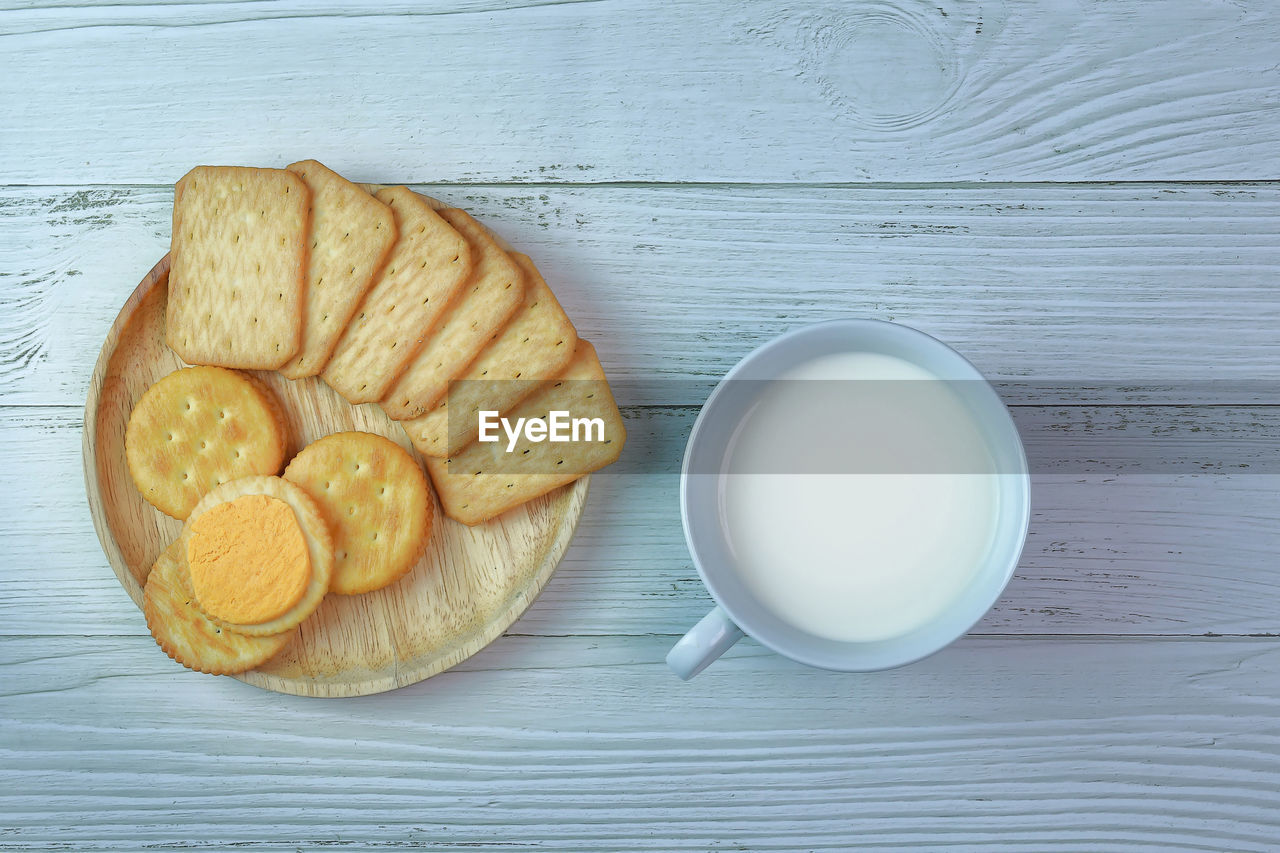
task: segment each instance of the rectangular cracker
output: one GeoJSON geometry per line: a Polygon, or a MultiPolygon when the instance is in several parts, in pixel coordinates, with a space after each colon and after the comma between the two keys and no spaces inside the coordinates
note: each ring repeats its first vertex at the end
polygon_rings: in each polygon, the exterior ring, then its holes
{"type": "Polygon", "coordinates": [[[395,220],[390,208],[356,185],[313,159],[292,164],[287,169],[302,178],[312,192],[312,218],[301,344],[295,357],[279,369],[289,379],[317,375],[322,371],[365,293],[384,264],[396,240],[395,220]]]}
{"type": "Polygon", "coordinates": [[[344,333],[323,373],[324,380],[352,404],[380,401],[437,326],[473,269],[468,242],[421,198],[405,187],[388,187],[379,191],[376,198],[393,208],[398,238],[391,254],[344,333]]]}
{"type": "Polygon", "coordinates": [[[580,339],[570,362],[560,376],[543,384],[505,417],[514,422],[517,417],[545,420],[552,410],[568,412],[570,418],[599,418],[604,423],[603,440],[583,440],[585,434],[580,432],[578,442],[531,441],[522,437],[509,453],[506,433],[500,429],[498,442],[474,442],[448,459],[426,458],[426,465],[446,515],[468,525],[479,524],[615,461],[621,453],[626,437],[624,424],[593,346],[580,339]]]}
{"type": "Polygon", "coordinates": [[[424,415],[447,394],[450,380],[461,374],[518,308],[523,300],[525,276],[520,267],[497,243],[480,223],[459,208],[437,210],[469,243],[474,264],[472,277],[441,322],[436,332],[421,349],[381,402],[381,407],[391,418],[403,420],[424,415]]]}
{"type": "Polygon", "coordinates": [[[307,238],[311,215],[311,191],[300,177],[286,170],[233,167],[196,166],[175,185],[165,341],[187,363],[249,369],[276,369],[293,357],[299,347],[308,255],[307,238]]]}
{"type": "Polygon", "coordinates": [[[426,456],[444,457],[470,443],[476,436],[476,413],[482,408],[506,412],[535,390],[540,383],[559,374],[572,358],[577,339],[576,330],[529,257],[520,253],[510,252],[525,275],[525,299],[502,331],[491,341],[458,379],[466,380],[448,394],[428,414],[401,422],[415,447],[426,456]],[[459,417],[451,419],[450,411],[459,412],[459,417]]]}

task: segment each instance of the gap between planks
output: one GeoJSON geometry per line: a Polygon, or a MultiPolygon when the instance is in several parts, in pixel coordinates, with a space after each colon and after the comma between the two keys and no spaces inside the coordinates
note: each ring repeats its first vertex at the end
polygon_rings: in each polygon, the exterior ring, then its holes
{"type": "MultiPolygon", "coordinates": [[[[728,189],[775,188],[809,190],[963,190],[1041,188],[1084,188],[1217,187],[1236,189],[1280,186],[1280,179],[1201,179],[1175,180],[1161,179],[1045,181],[977,181],[895,182],[875,181],[817,182],[795,181],[626,181],[620,180],[574,181],[539,180],[534,181],[454,181],[439,179],[428,182],[432,187],[466,188],[525,189],[543,187],[568,189],[602,187],[628,189],[678,189],[687,188],[728,189]]],[[[40,189],[51,190],[158,190],[172,188],[172,183],[96,182],[90,184],[44,183],[22,183],[0,184],[0,191],[40,189]]],[[[428,186],[420,180],[399,181],[393,177],[383,177],[380,182],[389,185],[404,183],[410,186],[428,186]]]]}
{"type": "MultiPolygon", "coordinates": [[[[1144,642],[1212,642],[1216,641],[1254,643],[1280,638],[1280,633],[1152,633],[1134,634],[1112,633],[1027,633],[974,631],[965,634],[955,642],[967,639],[972,640],[1030,642],[1034,641],[1111,642],[1121,643],[1144,642]]],[[[575,639],[594,642],[616,639],[653,639],[674,640],[684,635],[664,632],[566,633],[510,631],[502,634],[502,638],[542,640],[575,639]]],[[[56,639],[61,641],[106,639],[117,640],[133,640],[146,635],[139,633],[47,634],[20,633],[16,634],[0,634],[0,640],[37,640],[56,639]]]]}

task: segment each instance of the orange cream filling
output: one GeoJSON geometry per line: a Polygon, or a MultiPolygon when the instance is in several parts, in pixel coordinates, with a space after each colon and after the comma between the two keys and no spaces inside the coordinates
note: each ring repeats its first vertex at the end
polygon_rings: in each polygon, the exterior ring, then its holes
{"type": "Polygon", "coordinates": [[[211,508],[192,522],[187,549],[187,556],[192,587],[200,606],[209,616],[229,623],[251,625],[269,621],[284,614],[300,601],[311,579],[312,567],[306,540],[292,508],[284,501],[265,495],[247,495],[211,508]]]}

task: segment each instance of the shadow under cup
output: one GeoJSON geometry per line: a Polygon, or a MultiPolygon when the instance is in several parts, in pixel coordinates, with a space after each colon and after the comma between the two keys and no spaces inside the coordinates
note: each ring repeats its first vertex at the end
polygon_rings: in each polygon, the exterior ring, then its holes
{"type": "MultiPolygon", "coordinates": [[[[939,650],[967,632],[998,599],[1017,566],[1029,522],[1030,490],[1026,459],[1018,431],[998,395],[966,359],[936,339],[908,327],[876,320],[841,320],[801,328],[766,343],[743,359],[711,393],[691,432],[682,469],[681,504],[685,533],[696,568],[719,606],[739,629],[777,652],[808,665],[840,671],[870,671],[907,664],[939,650]],[[721,474],[736,428],[758,400],[762,384],[816,358],[853,351],[897,357],[965,390],[959,397],[986,445],[997,480],[994,532],[984,557],[968,583],[937,618],[906,633],[887,639],[865,642],[844,642],[819,636],[790,623],[756,599],[737,573],[721,519],[721,474]]],[[[691,677],[734,642],[736,633],[690,670],[686,665],[682,677],[691,677]]],[[[679,672],[674,656],[691,653],[680,645],[696,642],[697,628],[681,641],[668,659],[679,672]]],[[[850,518],[850,535],[856,535],[856,518],[850,518]]]]}

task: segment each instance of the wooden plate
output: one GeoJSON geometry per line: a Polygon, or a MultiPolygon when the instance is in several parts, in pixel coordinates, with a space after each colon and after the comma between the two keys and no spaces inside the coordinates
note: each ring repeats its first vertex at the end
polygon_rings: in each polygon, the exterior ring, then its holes
{"type": "MultiPolygon", "coordinates": [[[[237,676],[250,684],[284,693],[313,696],[349,696],[375,693],[417,682],[457,664],[495,639],[527,609],[546,584],[567,547],[586,500],[589,477],[584,478],[474,529],[445,518],[436,506],[436,523],[426,555],[403,580],[382,590],[358,596],[329,595],[287,648],[260,668],[237,676]]],[[[146,575],[160,551],[178,535],[182,524],[149,506],[135,488],[125,463],[124,434],[131,408],[150,384],[185,364],[163,342],[163,323],[167,293],[168,255],[153,268],[128,299],[106,338],[92,378],[85,410],[84,459],[87,491],[95,529],[117,577],[140,608],[146,575]]],[[[253,372],[276,391],[289,416],[293,442],[290,457],[313,439],[352,428],[388,436],[418,458],[402,429],[374,405],[352,406],[317,378],[291,381],[274,372],[253,372]]]]}

